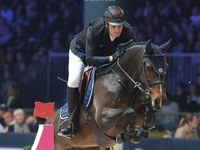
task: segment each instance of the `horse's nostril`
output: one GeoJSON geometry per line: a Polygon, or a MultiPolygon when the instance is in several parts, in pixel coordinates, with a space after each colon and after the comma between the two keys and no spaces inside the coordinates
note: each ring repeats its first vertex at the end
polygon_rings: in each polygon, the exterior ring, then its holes
{"type": "Polygon", "coordinates": [[[162,103],[164,104],[162,105],[165,105],[167,101],[167,99],[164,99],[162,103]]]}
{"type": "Polygon", "coordinates": [[[155,99],[155,103],[156,105],[160,104],[160,99],[158,98],[155,99]]]}

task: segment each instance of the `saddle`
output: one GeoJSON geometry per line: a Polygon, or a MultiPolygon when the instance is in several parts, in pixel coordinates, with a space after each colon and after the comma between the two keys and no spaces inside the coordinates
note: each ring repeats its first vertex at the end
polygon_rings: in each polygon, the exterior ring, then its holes
{"type": "MultiPolygon", "coordinates": [[[[86,109],[88,108],[92,98],[92,94],[94,82],[95,71],[96,69],[94,68],[92,68],[86,71],[82,74],[81,82],[79,88],[79,95],[80,93],[79,101],[80,101],[79,105],[83,105],[83,108],[86,109]]],[[[61,109],[60,112],[60,118],[65,120],[66,119],[68,118],[68,107],[66,102],[61,109]]],[[[74,110],[75,113],[78,110],[74,110]]]]}
{"type": "MultiPolygon", "coordinates": [[[[95,72],[95,68],[92,68],[88,70],[83,73],[82,76],[79,88],[80,100],[83,101],[86,95],[88,87],[91,77],[92,76],[94,76],[95,72]]],[[[88,88],[92,88],[94,87],[90,87],[88,88]]]]}

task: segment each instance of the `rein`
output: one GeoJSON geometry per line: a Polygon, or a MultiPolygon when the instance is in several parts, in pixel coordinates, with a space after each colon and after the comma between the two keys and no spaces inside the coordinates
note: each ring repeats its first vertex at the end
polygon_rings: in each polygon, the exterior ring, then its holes
{"type": "MultiPolygon", "coordinates": [[[[141,83],[137,82],[133,79],[132,79],[130,75],[128,75],[128,74],[122,67],[119,62],[119,59],[117,59],[117,64],[120,69],[129,79],[135,86],[133,87],[139,89],[145,96],[145,100],[142,100],[139,96],[139,99],[146,103],[149,99],[150,97],[150,92],[149,88],[144,89],[141,85],[141,83]]],[[[117,74],[112,67],[112,70],[116,77],[118,82],[124,87],[127,89],[128,89],[126,85],[120,80],[117,74]]]]}

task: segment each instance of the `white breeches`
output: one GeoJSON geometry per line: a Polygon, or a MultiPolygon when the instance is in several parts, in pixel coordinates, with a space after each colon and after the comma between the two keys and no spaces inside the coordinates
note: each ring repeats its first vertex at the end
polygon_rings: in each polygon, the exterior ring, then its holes
{"type": "Polygon", "coordinates": [[[67,83],[69,87],[76,88],[78,88],[80,83],[81,76],[85,67],[85,66],[82,60],[71,52],[71,50],[69,50],[69,57],[68,72],[68,83],[67,83]]]}

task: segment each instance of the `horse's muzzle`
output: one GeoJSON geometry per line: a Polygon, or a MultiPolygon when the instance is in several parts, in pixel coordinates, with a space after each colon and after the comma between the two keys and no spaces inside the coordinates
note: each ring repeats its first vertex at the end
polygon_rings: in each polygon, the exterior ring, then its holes
{"type": "Polygon", "coordinates": [[[156,98],[156,99],[152,101],[152,105],[154,109],[154,110],[159,111],[161,110],[163,106],[162,99],[160,98],[156,98]]]}

